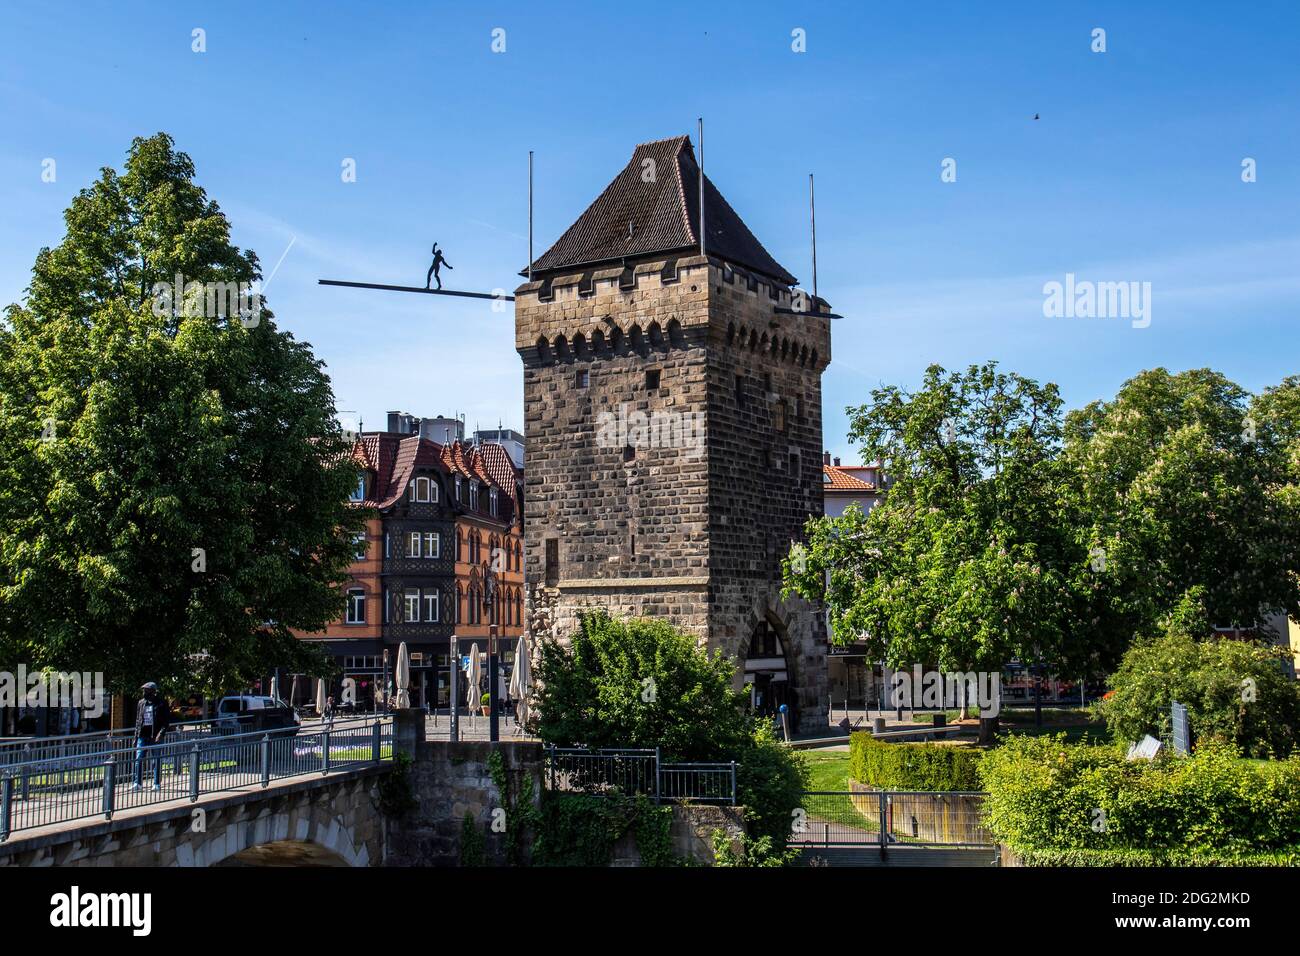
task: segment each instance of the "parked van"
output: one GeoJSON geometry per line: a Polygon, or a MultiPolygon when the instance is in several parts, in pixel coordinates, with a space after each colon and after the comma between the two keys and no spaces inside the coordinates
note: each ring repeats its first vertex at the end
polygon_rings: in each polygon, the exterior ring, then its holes
{"type": "Polygon", "coordinates": [[[296,734],[300,722],[293,710],[284,702],[268,696],[239,695],[224,697],[218,702],[216,714],[216,731],[222,734],[234,734],[260,732],[271,732],[276,736],[296,734]]]}

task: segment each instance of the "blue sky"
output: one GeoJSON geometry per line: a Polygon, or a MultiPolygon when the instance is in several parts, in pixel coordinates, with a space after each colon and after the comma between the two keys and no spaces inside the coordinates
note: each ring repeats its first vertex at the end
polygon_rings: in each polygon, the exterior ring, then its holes
{"type": "Polygon", "coordinates": [[[676,3],[637,4],[155,3],[6,5],[0,23],[0,303],[21,297],[37,249],[60,241],[64,207],[106,165],[120,166],[132,137],[167,130],[196,163],[199,181],[232,219],[236,243],[257,250],[267,272],[285,255],[265,294],[280,323],[314,346],[333,378],[339,405],[376,427],[389,407],[421,414],[465,413],[470,424],[522,426],[522,378],[509,315],[481,303],[318,287],[318,277],[420,284],[434,239],[446,249],[451,289],[513,288],[526,261],[526,152],[536,151],[535,241],[539,255],[624,165],[635,143],[688,132],[705,116],[707,172],[777,259],[809,285],[806,174],[817,173],[819,289],[840,313],[824,387],[825,445],[850,460],[844,406],[863,402],[878,383],[914,384],[930,361],[954,367],[995,358],[1014,371],[1059,383],[1069,407],[1108,395],[1141,368],[1214,366],[1254,391],[1300,371],[1300,122],[1299,3],[1048,3],[676,3]],[[1127,319],[1045,319],[1042,286],[1070,272],[1085,280],[1152,282],[1151,325],[1135,329],[1127,319]],[[207,53],[191,52],[193,29],[206,30],[207,53]],[[341,182],[343,159],[356,159],[357,182],[341,182]],[[940,181],[944,159],[956,159],[957,182],[940,181]],[[1257,182],[1242,183],[1241,162],[1256,160],[1257,182]],[[1092,53],[1092,30],[1106,30],[1106,53],[1092,53]],[[491,52],[493,29],[505,29],[505,53],[491,52]],[[793,29],[806,31],[806,53],[791,50],[793,29]],[[57,161],[55,183],[40,179],[45,158],[57,161]]]}

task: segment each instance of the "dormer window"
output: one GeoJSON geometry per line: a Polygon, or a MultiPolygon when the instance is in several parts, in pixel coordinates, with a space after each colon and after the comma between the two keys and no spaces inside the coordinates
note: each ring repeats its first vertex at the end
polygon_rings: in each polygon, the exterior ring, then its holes
{"type": "Polygon", "coordinates": [[[462,485],[462,478],[458,474],[455,479],[455,490],[456,502],[460,504],[463,500],[462,485]]]}
{"type": "Polygon", "coordinates": [[[470,483],[470,510],[478,510],[479,506],[479,487],[477,482],[470,483]]]}
{"type": "Polygon", "coordinates": [[[427,477],[417,477],[410,484],[410,496],[412,501],[424,503],[432,503],[437,501],[437,483],[427,477]]]}
{"type": "Polygon", "coordinates": [[[498,492],[496,488],[492,488],[490,491],[490,512],[493,517],[498,516],[498,492]]]}
{"type": "Polygon", "coordinates": [[[353,502],[360,502],[365,500],[366,494],[366,478],[364,473],[359,476],[357,484],[353,491],[349,496],[349,500],[353,502]]]}

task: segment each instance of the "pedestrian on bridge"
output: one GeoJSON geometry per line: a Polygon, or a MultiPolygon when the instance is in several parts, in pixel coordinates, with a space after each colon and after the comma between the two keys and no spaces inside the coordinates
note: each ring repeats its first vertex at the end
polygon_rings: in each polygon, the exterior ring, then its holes
{"type": "Polygon", "coordinates": [[[136,760],[134,789],[142,789],[145,764],[152,756],[153,790],[161,790],[161,759],[150,752],[160,745],[172,719],[170,708],[154,682],[147,682],[142,687],[142,696],[137,705],[135,733],[136,739],[136,760]]]}

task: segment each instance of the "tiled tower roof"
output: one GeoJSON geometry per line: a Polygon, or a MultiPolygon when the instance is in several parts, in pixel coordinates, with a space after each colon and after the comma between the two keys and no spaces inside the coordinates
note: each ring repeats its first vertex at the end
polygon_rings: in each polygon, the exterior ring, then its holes
{"type": "MultiPolygon", "coordinates": [[[[689,254],[699,246],[699,170],[689,137],[681,136],[637,145],[628,164],[550,249],[533,263],[534,274],[667,253],[689,254]]],[[[705,175],[706,253],[744,267],[789,285],[796,285],[797,279],[776,262],[705,175]]]]}

